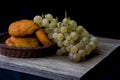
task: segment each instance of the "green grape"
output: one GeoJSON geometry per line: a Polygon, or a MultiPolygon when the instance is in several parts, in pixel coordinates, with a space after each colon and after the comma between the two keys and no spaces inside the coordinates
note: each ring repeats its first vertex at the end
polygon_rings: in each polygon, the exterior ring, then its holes
{"type": "Polygon", "coordinates": [[[52,19],[51,22],[52,23],[56,26],[57,26],[57,21],[58,23],[57,19],[52,19]]]}
{"type": "Polygon", "coordinates": [[[86,45],[86,44],[80,41],[78,44],[79,44],[78,47],[80,49],[84,49],[86,45]]]}
{"type": "Polygon", "coordinates": [[[63,43],[64,46],[68,46],[70,43],[68,40],[64,40],[63,43]]]}
{"type": "Polygon", "coordinates": [[[96,37],[92,36],[90,40],[92,41],[96,41],[96,37]]]}
{"type": "Polygon", "coordinates": [[[40,26],[41,26],[42,22],[42,17],[38,15],[36,15],[33,19],[34,22],[40,26]]]}
{"type": "Polygon", "coordinates": [[[78,37],[75,41],[75,43],[79,43],[81,41],[81,37],[80,34],[77,33],[78,37]]]}
{"type": "Polygon", "coordinates": [[[69,18],[65,17],[62,21],[63,24],[68,24],[70,20],[69,18]]]}
{"type": "Polygon", "coordinates": [[[81,42],[85,44],[85,45],[89,43],[89,41],[88,37],[83,37],[81,40],[81,42]]]}
{"type": "Polygon", "coordinates": [[[61,26],[61,22],[58,22],[57,25],[58,28],[62,27],[61,26]]]}
{"type": "Polygon", "coordinates": [[[65,47],[61,47],[61,48],[57,50],[56,54],[60,56],[65,54],[67,52],[65,47]]]}
{"type": "Polygon", "coordinates": [[[79,48],[80,47],[79,43],[76,43],[75,46],[79,48]]]}
{"type": "Polygon", "coordinates": [[[80,62],[81,58],[79,54],[74,54],[73,53],[72,58],[73,56],[72,61],[76,62],[80,62]]]}
{"type": "Polygon", "coordinates": [[[89,55],[91,53],[92,49],[93,48],[89,45],[86,45],[85,49],[86,51],[86,55],[89,55]]]}
{"type": "Polygon", "coordinates": [[[42,21],[42,26],[47,27],[49,26],[49,22],[45,17],[42,21]]]}
{"type": "Polygon", "coordinates": [[[82,27],[81,25],[77,27],[76,32],[81,34],[83,31],[83,25],[82,27]]]}
{"type": "Polygon", "coordinates": [[[70,52],[76,54],[78,50],[78,47],[76,46],[72,46],[70,52]]]}
{"type": "Polygon", "coordinates": [[[94,41],[90,41],[89,44],[92,48],[93,49],[97,48],[96,47],[96,45],[94,41]]]}
{"type": "Polygon", "coordinates": [[[68,52],[66,50],[66,47],[61,47],[62,52],[64,53],[68,52]]]}
{"type": "Polygon", "coordinates": [[[90,40],[95,42],[95,44],[98,44],[98,39],[96,37],[92,36],[90,40]]]}
{"type": "Polygon", "coordinates": [[[69,34],[70,33],[64,33],[64,37],[67,37],[69,34]]]}
{"type": "Polygon", "coordinates": [[[59,47],[63,47],[63,41],[57,41],[57,46],[59,47]]]}
{"type": "Polygon", "coordinates": [[[71,32],[70,35],[72,39],[73,40],[77,40],[78,38],[78,34],[75,32],[71,32]]]}
{"type": "Polygon", "coordinates": [[[54,23],[50,23],[49,25],[49,29],[54,30],[54,29],[56,26],[54,23]]]}
{"type": "Polygon", "coordinates": [[[67,33],[67,27],[63,26],[65,27],[62,26],[60,29],[60,32],[63,33],[67,33]]]}
{"type": "Polygon", "coordinates": [[[70,29],[75,31],[77,28],[77,22],[73,20],[71,20],[70,19],[69,24],[70,29]]]}
{"type": "Polygon", "coordinates": [[[90,34],[88,33],[89,32],[84,29],[82,33],[81,32],[81,37],[86,37],[90,38],[90,34]]]}
{"type": "Polygon", "coordinates": [[[68,35],[64,38],[67,40],[71,40],[72,39],[70,35],[68,35]]]}
{"type": "Polygon", "coordinates": [[[56,33],[60,32],[59,31],[57,27],[55,28],[54,28],[53,32],[56,33]]]}
{"type": "Polygon", "coordinates": [[[70,45],[66,47],[66,49],[69,53],[70,51],[70,50],[73,45],[71,43],[70,45]]]}
{"type": "Polygon", "coordinates": [[[86,51],[81,49],[78,51],[79,56],[81,57],[85,57],[86,55],[86,51]]]}
{"type": "Polygon", "coordinates": [[[48,33],[48,38],[51,39],[52,39],[52,34],[54,33],[48,33]]]}
{"type": "Polygon", "coordinates": [[[58,35],[58,33],[53,33],[52,36],[52,38],[56,40],[58,35]]]}
{"type": "Polygon", "coordinates": [[[75,41],[71,39],[70,42],[70,44],[74,45],[75,43],[75,41]]]}
{"type": "Polygon", "coordinates": [[[52,21],[53,19],[53,18],[52,14],[46,14],[45,17],[48,21],[52,21]]]}
{"type": "Polygon", "coordinates": [[[57,40],[62,41],[64,39],[64,35],[61,33],[59,33],[57,37],[57,40]]]}

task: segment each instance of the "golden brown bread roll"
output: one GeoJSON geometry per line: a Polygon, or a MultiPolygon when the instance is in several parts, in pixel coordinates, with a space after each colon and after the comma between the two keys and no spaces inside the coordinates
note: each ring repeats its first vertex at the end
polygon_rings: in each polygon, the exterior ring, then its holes
{"type": "Polygon", "coordinates": [[[14,46],[14,44],[11,40],[11,38],[10,36],[7,40],[6,38],[5,44],[9,46],[14,46]]]}
{"type": "Polygon", "coordinates": [[[9,46],[22,47],[27,47],[28,48],[35,47],[39,46],[39,42],[37,38],[31,37],[14,37],[12,36],[8,38],[5,42],[5,44],[9,46]]]}
{"type": "Polygon", "coordinates": [[[51,45],[52,43],[48,37],[46,33],[43,29],[40,28],[40,29],[35,32],[36,36],[41,43],[45,46],[51,45]]]}
{"type": "Polygon", "coordinates": [[[38,25],[33,22],[33,20],[30,20],[25,19],[17,21],[16,21],[10,24],[8,30],[8,31],[11,36],[15,36],[20,37],[30,35],[34,33],[35,31],[39,29],[38,25]]]}

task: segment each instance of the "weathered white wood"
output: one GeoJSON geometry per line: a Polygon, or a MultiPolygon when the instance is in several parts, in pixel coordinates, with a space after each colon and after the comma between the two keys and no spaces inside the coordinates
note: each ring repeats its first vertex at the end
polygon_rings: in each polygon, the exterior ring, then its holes
{"type": "Polygon", "coordinates": [[[1,55],[0,56],[0,68],[8,69],[10,70],[26,73],[39,76],[48,78],[56,80],[80,80],[80,78],[84,75],[90,70],[93,68],[109,55],[109,54],[119,46],[120,46],[120,40],[113,39],[103,38],[98,37],[99,41],[99,44],[97,50],[96,48],[97,55],[93,56],[86,60],[79,63],[75,63],[69,60],[67,57],[63,56],[56,56],[56,55],[48,57],[38,58],[24,58],[26,59],[18,58],[13,58],[1,55]]]}

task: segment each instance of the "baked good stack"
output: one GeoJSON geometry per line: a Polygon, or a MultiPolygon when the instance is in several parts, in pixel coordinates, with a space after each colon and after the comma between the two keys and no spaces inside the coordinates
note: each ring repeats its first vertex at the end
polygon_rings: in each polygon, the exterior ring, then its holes
{"type": "Polygon", "coordinates": [[[17,21],[10,24],[9,26],[8,33],[12,36],[8,38],[5,43],[7,43],[5,44],[9,46],[22,47],[29,47],[27,48],[32,47],[38,47],[40,43],[40,42],[45,46],[51,45],[52,43],[47,37],[46,33],[35,23],[34,24],[33,20],[29,20],[25,19],[23,20],[17,21]]]}
{"type": "Polygon", "coordinates": [[[7,39],[5,43],[7,43],[5,44],[9,46],[22,47],[37,47],[39,44],[39,42],[37,38],[33,35],[35,31],[36,31],[40,28],[31,20],[21,20],[19,21],[18,21],[11,23],[9,27],[8,32],[11,36],[7,39]]]}
{"type": "Polygon", "coordinates": [[[49,56],[53,54],[55,54],[56,50],[57,50],[57,46],[54,44],[53,43],[47,36],[46,32],[42,29],[35,23],[34,24],[33,20],[23,19],[24,20],[19,20],[14,22],[10,24],[8,28],[8,32],[1,34],[0,35],[0,54],[11,57],[24,58],[29,58],[38,57],[49,56]]]}

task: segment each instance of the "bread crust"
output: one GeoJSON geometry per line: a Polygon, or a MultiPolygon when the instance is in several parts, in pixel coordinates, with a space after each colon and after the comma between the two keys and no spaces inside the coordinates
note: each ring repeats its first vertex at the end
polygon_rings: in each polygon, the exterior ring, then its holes
{"type": "Polygon", "coordinates": [[[8,33],[12,36],[19,37],[21,37],[33,34],[35,31],[39,29],[38,25],[37,24],[32,21],[34,20],[30,20],[25,19],[17,21],[16,21],[10,24],[8,29],[8,33]]]}
{"type": "Polygon", "coordinates": [[[39,42],[37,38],[33,37],[14,37],[12,36],[8,38],[5,42],[5,44],[9,46],[22,47],[30,48],[39,46],[39,42]]]}
{"type": "Polygon", "coordinates": [[[52,43],[50,39],[48,37],[45,31],[40,28],[40,29],[35,32],[35,34],[39,41],[45,46],[51,45],[52,43]]]}

